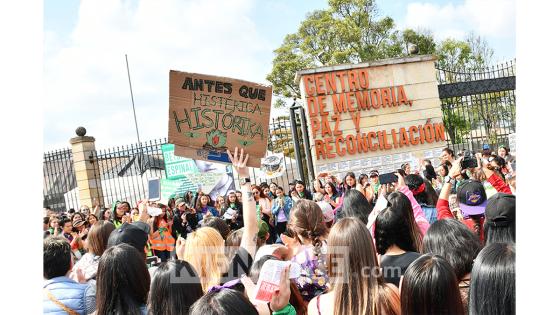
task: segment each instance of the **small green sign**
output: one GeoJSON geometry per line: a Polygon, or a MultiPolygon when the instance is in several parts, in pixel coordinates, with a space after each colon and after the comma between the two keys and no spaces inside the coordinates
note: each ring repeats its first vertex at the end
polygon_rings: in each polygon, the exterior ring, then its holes
{"type": "Polygon", "coordinates": [[[174,155],[174,144],[164,144],[161,146],[162,150],[166,175],[166,179],[172,179],[185,178],[186,174],[199,172],[198,168],[195,163],[194,160],[174,155]]]}

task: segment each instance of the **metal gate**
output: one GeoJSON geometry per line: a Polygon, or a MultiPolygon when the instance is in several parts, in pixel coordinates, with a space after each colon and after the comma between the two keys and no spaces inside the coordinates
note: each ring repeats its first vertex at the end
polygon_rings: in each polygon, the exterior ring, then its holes
{"type": "Polygon", "coordinates": [[[508,136],[515,131],[516,112],[515,107],[515,60],[503,64],[486,68],[480,70],[452,71],[445,69],[437,68],[437,77],[439,84],[438,88],[442,106],[443,118],[446,129],[448,146],[455,151],[468,149],[478,151],[482,149],[485,144],[495,151],[501,145],[509,146],[508,136]]]}
{"type": "MultiPolygon", "coordinates": [[[[516,131],[515,87],[515,60],[503,64],[476,70],[453,71],[436,67],[439,93],[446,132],[447,146],[457,152],[466,149],[479,151],[487,144],[491,150],[496,151],[501,144],[509,147],[509,135],[516,131]]],[[[305,109],[294,104],[290,109],[291,124],[296,127],[291,130],[294,142],[295,156],[298,166],[299,177],[304,180],[309,188],[314,176],[307,126],[305,119],[305,109]]]]}
{"type": "Polygon", "coordinates": [[[78,191],[77,186],[76,177],[73,164],[73,157],[70,149],[63,149],[44,153],[43,172],[44,177],[43,190],[44,199],[43,202],[43,207],[49,207],[53,210],[59,212],[67,210],[71,208],[78,209],[79,205],[78,191]]]}

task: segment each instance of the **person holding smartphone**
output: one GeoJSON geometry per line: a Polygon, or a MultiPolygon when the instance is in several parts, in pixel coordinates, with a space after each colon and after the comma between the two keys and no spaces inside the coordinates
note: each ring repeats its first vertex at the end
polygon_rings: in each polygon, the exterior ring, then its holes
{"type": "Polygon", "coordinates": [[[111,222],[116,226],[114,227],[118,228],[124,223],[130,223],[133,221],[132,220],[129,213],[131,209],[131,208],[130,204],[126,201],[116,201],[113,207],[112,211],[112,215],[111,222]]]}

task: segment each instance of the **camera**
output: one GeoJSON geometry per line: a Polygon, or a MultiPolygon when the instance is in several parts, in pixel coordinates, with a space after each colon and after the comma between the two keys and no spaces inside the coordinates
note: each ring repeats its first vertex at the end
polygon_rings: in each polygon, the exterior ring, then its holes
{"type": "Polygon", "coordinates": [[[474,168],[478,166],[478,163],[474,152],[469,150],[465,150],[467,151],[464,151],[463,159],[461,162],[461,168],[464,169],[470,168],[474,168]]]}

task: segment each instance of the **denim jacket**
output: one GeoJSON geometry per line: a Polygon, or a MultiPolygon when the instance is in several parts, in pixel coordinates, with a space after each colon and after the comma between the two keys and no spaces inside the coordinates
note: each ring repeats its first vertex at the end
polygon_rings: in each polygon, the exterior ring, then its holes
{"type": "Polygon", "coordinates": [[[281,209],[283,210],[285,214],[287,219],[289,219],[290,210],[291,210],[293,203],[292,199],[288,196],[284,196],[284,204],[283,208],[280,207],[279,202],[279,198],[274,199],[271,211],[276,220],[278,216],[278,214],[281,209]]]}

